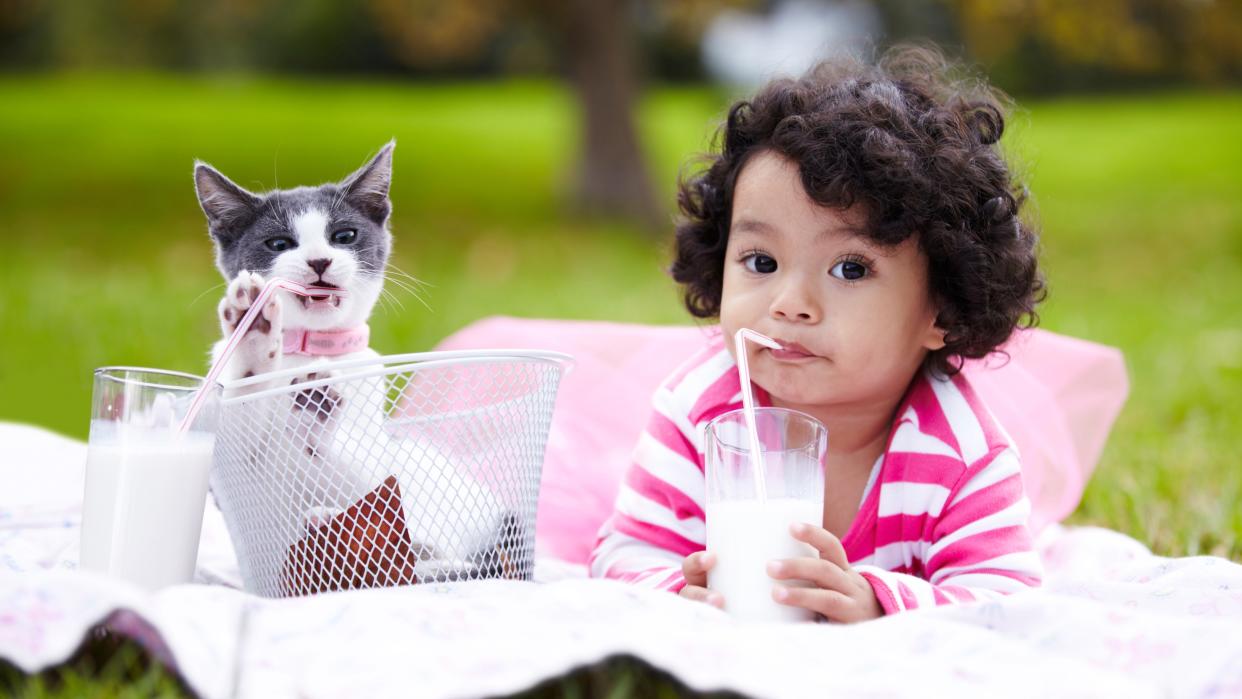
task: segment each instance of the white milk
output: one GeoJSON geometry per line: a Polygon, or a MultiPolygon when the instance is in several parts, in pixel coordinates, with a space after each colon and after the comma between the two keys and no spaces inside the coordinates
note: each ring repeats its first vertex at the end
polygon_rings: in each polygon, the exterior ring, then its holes
{"type": "Polygon", "coordinates": [[[716,554],[717,562],[708,575],[708,587],[724,596],[725,610],[738,619],[748,621],[806,621],[815,619],[814,612],[781,604],[773,600],[771,595],[774,585],[790,583],[776,581],[767,574],[766,568],[768,561],[800,557],[818,557],[818,552],[811,546],[793,538],[789,531],[790,525],[796,522],[821,525],[823,507],[821,502],[789,498],[773,498],[763,502],[756,500],[710,501],[706,507],[707,550],[716,554]]]}
{"type": "Polygon", "coordinates": [[[193,433],[178,436],[170,430],[120,432],[99,428],[93,430],[88,450],[83,511],[80,568],[111,574],[150,590],[193,580],[214,443],[213,435],[193,433]]]}

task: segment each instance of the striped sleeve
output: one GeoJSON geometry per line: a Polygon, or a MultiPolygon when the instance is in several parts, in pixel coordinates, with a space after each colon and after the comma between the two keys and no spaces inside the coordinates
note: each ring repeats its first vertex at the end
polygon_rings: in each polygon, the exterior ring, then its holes
{"type": "Polygon", "coordinates": [[[620,580],[650,588],[676,591],[685,586],[681,565],[685,556],[705,548],[706,532],[704,515],[705,481],[697,449],[698,436],[692,423],[677,405],[672,392],[662,387],[653,398],[653,410],[647,427],[635,448],[632,463],[619,491],[613,515],[602,527],[590,560],[591,576],[620,580]]]}
{"type": "Polygon", "coordinates": [[[943,512],[933,527],[931,541],[924,555],[924,577],[890,571],[873,565],[859,565],[854,568],[869,581],[886,614],[942,604],[982,600],[1040,586],[1042,578],[1042,568],[1027,526],[1030,507],[1023,488],[1019,459],[1011,446],[1001,445],[993,448],[966,469],[948,496],[943,512]]]}

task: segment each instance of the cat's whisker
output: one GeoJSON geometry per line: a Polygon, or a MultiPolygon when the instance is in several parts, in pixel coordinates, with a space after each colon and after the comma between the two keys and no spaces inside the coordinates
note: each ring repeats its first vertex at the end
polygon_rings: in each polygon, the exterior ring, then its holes
{"type": "Polygon", "coordinates": [[[399,281],[390,279],[389,281],[395,286],[409,294],[421,303],[425,307],[429,310],[432,310],[430,306],[425,299],[424,295],[419,290],[406,285],[399,281]]]}
{"type": "Polygon", "coordinates": [[[403,315],[407,313],[406,307],[395,297],[390,297],[385,299],[383,304],[384,310],[393,312],[394,314],[399,313],[403,315]]]}
{"type": "Polygon", "coordinates": [[[402,285],[403,287],[420,292],[433,288],[433,285],[415,279],[411,280],[398,277],[388,277],[393,283],[402,285]]]}
{"type": "Polygon", "coordinates": [[[420,288],[433,288],[435,285],[414,276],[399,270],[396,270],[398,277],[407,281],[420,288]]]}
{"type": "Polygon", "coordinates": [[[415,298],[428,312],[433,313],[435,312],[428,302],[421,296],[415,296],[415,298]]]}
{"type": "Polygon", "coordinates": [[[282,205],[279,195],[280,189],[277,171],[278,169],[278,155],[273,155],[273,176],[276,188],[273,194],[273,204],[279,218],[287,228],[292,226],[292,219],[289,217],[287,209],[282,205]]]}
{"type": "Polygon", "coordinates": [[[343,200],[345,188],[338,188],[331,201],[329,207],[329,213],[335,213],[343,200]]]}
{"type": "Polygon", "coordinates": [[[430,283],[422,280],[402,270],[394,265],[390,264],[386,278],[396,284],[402,285],[413,293],[435,287],[430,283]]]}
{"type": "Polygon", "coordinates": [[[340,187],[333,201],[332,206],[334,210],[341,205],[344,201],[347,191],[346,187],[340,187]]]}
{"type": "Polygon", "coordinates": [[[422,285],[432,286],[431,284],[420,279],[409,273],[390,260],[387,264],[388,271],[397,273],[406,278],[414,281],[422,285]]]}
{"type": "Polygon", "coordinates": [[[435,312],[423,296],[410,292],[410,294],[416,301],[430,312],[435,312]]]}
{"type": "Polygon", "coordinates": [[[197,303],[206,295],[216,290],[226,286],[227,282],[222,282],[206,289],[192,300],[187,306],[192,307],[197,303]]]}
{"type": "Polygon", "coordinates": [[[391,277],[386,277],[386,281],[408,292],[417,294],[421,292],[421,289],[406,282],[400,279],[391,277]]]}
{"type": "Polygon", "coordinates": [[[400,299],[389,290],[381,288],[381,302],[390,302],[394,303],[400,307],[403,312],[406,309],[400,299]]]}
{"type": "Polygon", "coordinates": [[[380,295],[382,299],[391,300],[398,300],[394,294],[389,290],[385,288],[380,288],[380,295]]]}
{"type": "Polygon", "coordinates": [[[426,300],[419,289],[402,280],[386,275],[385,277],[388,282],[409,294],[429,311],[435,312],[426,300]]]}
{"type": "MultiPolygon", "coordinates": [[[[428,311],[434,313],[434,311],[422,295],[408,289],[403,289],[428,311]]],[[[401,305],[403,312],[405,307],[396,294],[392,294],[392,292],[387,292],[391,295],[392,299],[401,305]]]]}
{"type": "MultiPolygon", "coordinates": [[[[282,207],[278,196],[273,196],[272,203],[279,219],[287,222],[287,217],[282,207]]],[[[278,194],[279,190],[278,165],[278,157],[274,153],[273,158],[273,177],[275,188],[272,194],[278,194]]]]}
{"type": "Polygon", "coordinates": [[[406,289],[416,289],[421,290],[422,286],[411,283],[393,274],[389,271],[383,275],[385,280],[406,289]]]}
{"type": "Polygon", "coordinates": [[[399,266],[395,263],[390,261],[387,265],[390,270],[395,271],[402,274],[406,276],[412,276],[405,270],[399,266]]]}

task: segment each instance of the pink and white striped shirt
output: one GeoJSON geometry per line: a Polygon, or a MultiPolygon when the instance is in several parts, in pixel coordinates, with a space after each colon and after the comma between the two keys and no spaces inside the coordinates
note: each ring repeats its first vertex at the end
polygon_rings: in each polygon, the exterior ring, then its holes
{"type": "MultiPolygon", "coordinates": [[[[1027,525],[1030,507],[1024,492],[1018,452],[962,375],[946,378],[923,373],[916,377],[897,411],[885,453],[877,461],[863,494],[860,509],[842,543],[852,566],[869,580],[885,613],[949,603],[986,599],[1040,585],[1042,572],[1027,525]]],[[[705,549],[705,483],[702,436],[705,425],[718,415],[742,407],[738,368],[719,337],[684,364],[656,392],[649,424],[634,450],[633,462],[618,495],[614,514],[603,526],[590,560],[591,574],[675,592],[686,585],[680,567],[685,555],[705,549]]],[[[760,402],[767,404],[767,396],[756,387],[760,402]]]]}

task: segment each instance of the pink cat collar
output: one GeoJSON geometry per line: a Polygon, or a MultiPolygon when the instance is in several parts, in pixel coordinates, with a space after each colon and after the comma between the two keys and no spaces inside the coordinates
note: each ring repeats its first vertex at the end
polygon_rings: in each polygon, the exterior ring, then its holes
{"type": "Polygon", "coordinates": [[[369,326],[362,325],[352,329],[344,330],[323,331],[300,329],[285,329],[283,336],[283,354],[315,356],[333,356],[346,354],[363,350],[369,345],[369,326]]]}

